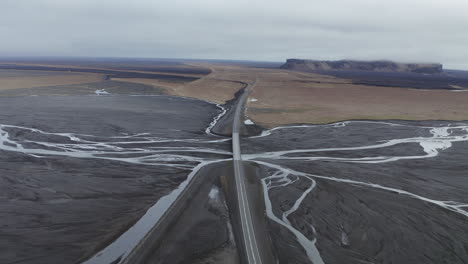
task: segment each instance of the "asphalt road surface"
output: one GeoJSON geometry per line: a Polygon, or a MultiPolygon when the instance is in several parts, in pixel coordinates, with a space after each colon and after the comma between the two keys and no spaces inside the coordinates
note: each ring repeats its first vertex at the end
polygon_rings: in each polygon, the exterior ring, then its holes
{"type": "Polygon", "coordinates": [[[249,201],[249,196],[246,190],[244,164],[243,166],[239,141],[239,133],[243,110],[246,99],[253,86],[255,86],[256,82],[248,86],[243,94],[239,99],[238,105],[236,106],[233,124],[232,139],[234,169],[234,173],[241,220],[242,234],[244,245],[243,250],[246,256],[246,263],[253,264],[263,264],[257,241],[255,229],[253,223],[249,201]]]}

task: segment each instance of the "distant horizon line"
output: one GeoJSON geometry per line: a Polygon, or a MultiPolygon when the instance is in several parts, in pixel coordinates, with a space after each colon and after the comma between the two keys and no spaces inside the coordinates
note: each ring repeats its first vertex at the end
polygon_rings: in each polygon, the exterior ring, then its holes
{"type": "Polygon", "coordinates": [[[417,63],[424,64],[442,64],[446,70],[468,70],[468,63],[458,63],[448,64],[441,62],[408,62],[389,59],[352,59],[348,58],[338,59],[317,59],[294,57],[285,58],[283,61],[273,60],[257,60],[235,59],[214,59],[200,58],[164,57],[160,57],[116,56],[74,56],[52,55],[10,55],[0,55],[0,60],[23,60],[27,59],[34,60],[63,60],[67,59],[87,61],[88,60],[131,60],[169,62],[182,62],[187,61],[210,62],[224,62],[247,63],[258,63],[279,64],[284,63],[289,59],[293,59],[317,61],[352,61],[367,62],[386,61],[398,63],[404,63],[408,64],[412,63],[417,64],[417,63]],[[452,67],[455,65],[459,65],[462,67],[452,67]]]}
{"type": "Polygon", "coordinates": [[[21,56],[11,55],[13,56],[5,55],[1,55],[0,59],[39,59],[70,59],[83,60],[92,59],[113,60],[124,59],[145,60],[152,61],[150,60],[171,61],[205,61],[212,62],[210,61],[227,62],[246,62],[269,63],[284,63],[285,59],[284,61],[268,60],[256,60],[234,59],[217,59],[195,58],[189,58],[175,57],[171,58],[167,57],[140,57],[134,56],[136,57],[126,56],[59,56],[61,55],[55,56],[56,55],[46,56],[37,55],[31,56],[21,56]]]}

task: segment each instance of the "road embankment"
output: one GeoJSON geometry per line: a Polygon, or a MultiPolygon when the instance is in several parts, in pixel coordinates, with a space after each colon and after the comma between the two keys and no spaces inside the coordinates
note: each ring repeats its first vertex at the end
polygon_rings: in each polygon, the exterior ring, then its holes
{"type": "Polygon", "coordinates": [[[179,263],[184,260],[202,257],[201,255],[205,255],[210,254],[214,250],[229,246],[231,254],[231,258],[235,259],[237,254],[233,248],[229,243],[229,233],[227,213],[222,211],[218,205],[218,212],[209,209],[210,193],[211,189],[218,184],[219,176],[227,173],[227,162],[216,162],[218,163],[208,164],[200,169],[183,192],[159,221],[135,248],[122,263],[128,264],[135,263],[147,263],[158,258],[158,263],[179,263]]]}
{"type": "MultiPolygon", "coordinates": [[[[258,164],[251,162],[243,162],[244,168],[246,190],[249,201],[249,205],[252,218],[252,222],[255,228],[254,231],[258,246],[261,258],[265,264],[273,263],[277,263],[270,236],[268,223],[265,212],[266,213],[262,187],[260,179],[265,176],[267,172],[264,167],[258,166],[258,164]]],[[[233,174],[234,171],[232,161],[228,169],[229,173],[221,180],[230,214],[233,230],[236,235],[235,239],[238,251],[241,258],[241,263],[247,263],[244,240],[241,221],[238,193],[236,187],[235,178],[233,174]]]]}
{"type": "MultiPolygon", "coordinates": [[[[243,94],[249,91],[246,91],[248,84],[244,83],[245,86],[235,93],[234,98],[226,102],[223,106],[226,110],[226,114],[222,116],[215,126],[211,129],[212,133],[222,136],[231,137],[232,135],[232,128],[235,116],[236,106],[239,104],[243,94]]],[[[255,124],[246,126],[244,123],[245,115],[242,115],[242,120],[240,120],[240,124],[239,133],[242,136],[251,136],[258,135],[262,132],[263,128],[255,124]]]]}

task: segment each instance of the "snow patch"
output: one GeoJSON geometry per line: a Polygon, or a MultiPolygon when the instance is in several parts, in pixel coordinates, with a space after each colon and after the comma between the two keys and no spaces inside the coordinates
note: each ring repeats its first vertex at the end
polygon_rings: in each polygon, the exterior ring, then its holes
{"type": "Polygon", "coordinates": [[[210,199],[215,200],[217,200],[219,196],[219,189],[215,186],[213,186],[208,195],[210,199]]]}
{"type": "Polygon", "coordinates": [[[248,119],[247,118],[244,122],[245,125],[254,125],[254,122],[252,120],[248,119]]]}
{"type": "Polygon", "coordinates": [[[95,93],[97,95],[109,95],[109,93],[103,89],[98,89],[100,90],[96,90],[95,93]]]}

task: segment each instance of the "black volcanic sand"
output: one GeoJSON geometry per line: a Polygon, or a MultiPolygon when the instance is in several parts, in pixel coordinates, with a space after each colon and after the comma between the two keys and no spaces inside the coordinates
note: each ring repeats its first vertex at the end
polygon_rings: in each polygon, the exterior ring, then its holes
{"type": "Polygon", "coordinates": [[[130,71],[118,70],[101,69],[87,68],[62,67],[44,66],[34,66],[20,65],[0,64],[0,69],[5,70],[20,70],[43,71],[72,72],[104,74],[114,78],[134,78],[157,79],[164,80],[174,82],[188,82],[200,79],[196,77],[176,75],[172,75],[156,73],[150,73],[130,71]]]}
{"type": "Polygon", "coordinates": [[[0,124],[30,127],[52,132],[65,132],[87,134],[98,136],[120,136],[132,133],[143,133],[147,132],[167,138],[206,138],[205,129],[212,120],[213,116],[218,114],[219,110],[215,105],[194,99],[188,99],[169,96],[57,96],[39,97],[24,97],[0,98],[0,124]]]}
{"type": "Polygon", "coordinates": [[[465,263],[468,257],[467,250],[468,239],[466,235],[468,231],[466,217],[424,202],[393,193],[341,183],[331,183],[327,181],[317,180],[318,187],[305,201],[303,207],[290,217],[293,225],[305,227],[304,223],[311,223],[317,229],[317,246],[325,263],[400,263],[465,263]]]}
{"type": "MultiPolygon", "coordinates": [[[[40,158],[18,152],[0,151],[0,263],[77,263],[89,257],[111,242],[143,215],[146,210],[162,196],[167,194],[185,180],[190,170],[163,166],[154,166],[101,159],[78,158],[59,156],[45,156],[40,158]]],[[[0,98],[0,124],[30,127],[49,132],[69,132],[95,135],[94,139],[113,141],[110,137],[146,132],[153,136],[174,139],[188,138],[197,139],[209,139],[204,130],[219,110],[216,106],[200,101],[164,96],[135,97],[129,96],[59,96],[55,97],[22,97],[0,98]]],[[[11,137],[18,140],[55,141],[55,136],[36,135],[20,129],[8,128],[11,137]]],[[[171,143],[153,144],[137,144],[139,148],[162,146],[169,147],[171,143]]],[[[229,144],[218,143],[215,148],[229,150],[229,144]]],[[[207,147],[194,143],[188,143],[193,147],[207,147]]],[[[187,146],[178,141],[174,146],[187,146]]]]}
{"type": "Polygon", "coordinates": [[[146,258],[144,263],[172,264],[202,264],[215,263],[238,264],[239,260],[227,203],[220,179],[231,174],[232,167],[229,162],[220,162],[205,167],[199,172],[197,184],[192,193],[188,194],[190,198],[181,209],[182,212],[179,217],[173,220],[168,227],[162,230],[163,236],[153,248],[148,250],[153,253],[146,258]]]}
{"type": "Polygon", "coordinates": [[[0,96],[30,96],[53,95],[95,95],[97,90],[103,90],[108,93],[114,95],[160,95],[164,94],[164,88],[156,88],[148,85],[133,83],[119,81],[103,80],[104,81],[98,82],[77,84],[49,86],[42,86],[30,88],[20,88],[1,90],[0,92],[0,96]]]}
{"type": "Polygon", "coordinates": [[[399,87],[421,89],[437,89],[460,90],[451,86],[454,85],[464,87],[468,87],[468,76],[466,74],[458,74],[455,72],[447,72],[439,74],[426,74],[414,73],[392,72],[379,72],[357,71],[319,71],[316,73],[347,79],[351,79],[353,84],[367,85],[389,87],[399,87]]]}
{"type": "MultiPolygon", "coordinates": [[[[428,202],[395,192],[357,184],[339,182],[327,179],[313,178],[317,185],[306,197],[298,210],[289,216],[292,225],[310,239],[317,238],[316,244],[324,263],[451,263],[468,263],[468,217],[428,202]],[[310,224],[316,229],[315,234],[310,224]]],[[[348,163],[329,160],[315,161],[299,161],[272,159],[263,159],[263,161],[305,173],[375,184],[403,190],[434,200],[468,203],[468,165],[466,161],[468,154],[468,142],[453,142],[451,148],[440,150],[438,157],[419,159],[411,159],[375,164],[348,163]]],[[[311,128],[276,130],[268,137],[244,139],[242,147],[244,153],[256,153],[260,152],[311,148],[354,147],[381,143],[386,140],[413,137],[431,137],[429,131],[418,126],[456,126],[457,122],[394,122],[395,123],[414,125],[401,127],[367,123],[349,123],[345,127],[319,126],[311,128]]],[[[413,156],[425,154],[419,144],[411,143],[378,149],[358,150],[342,150],[301,154],[290,154],[286,156],[337,157],[357,158],[368,156],[413,156]]],[[[281,263],[310,263],[300,245],[290,231],[270,220],[271,233],[281,263]]],[[[299,197],[311,184],[310,180],[301,179],[288,186],[270,190],[274,213],[281,218],[282,213],[289,209],[299,197]]],[[[277,170],[269,169],[271,174],[277,170]]]]}
{"type": "Polygon", "coordinates": [[[272,135],[265,137],[259,137],[245,138],[240,142],[247,147],[242,149],[242,154],[259,153],[269,151],[278,151],[296,149],[311,149],[341,147],[351,147],[369,145],[381,141],[401,138],[418,137],[430,137],[431,133],[423,127],[436,127],[468,125],[468,121],[463,122],[451,121],[414,121],[392,120],[379,121],[361,120],[341,122],[331,124],[319,125],[294,125],[294,128],[282,129],[276,129],[272,131],[272,135]],[[343,123],[346,123],[346,129],[339,129],[343,123]],[[396,124],[396,126],[390,126],[386,124],[396,124]],[[276,144],[270,144],[273,139],[276,144]]]}
{"type": "Polygon", "coordinates": [[[29,63],[50,65],[47,67],[60,66],[70,66],[70,65],[83,67],[100,68],[122,70],[171,73],[186,74],[208,74],[212,71],[210,69],[198,66],[191,66],[185,65],[185,61],[171,59],[167,60],[149,59],[121,58],[87,58],[83,59],[77,58],[70,59],[50,58],[34,59],[36,58],[17,58],[7,59],[3,58],[0,63],[10,63],[2,66],[15,67],[10,64],[13,63],[29,63]]]}

